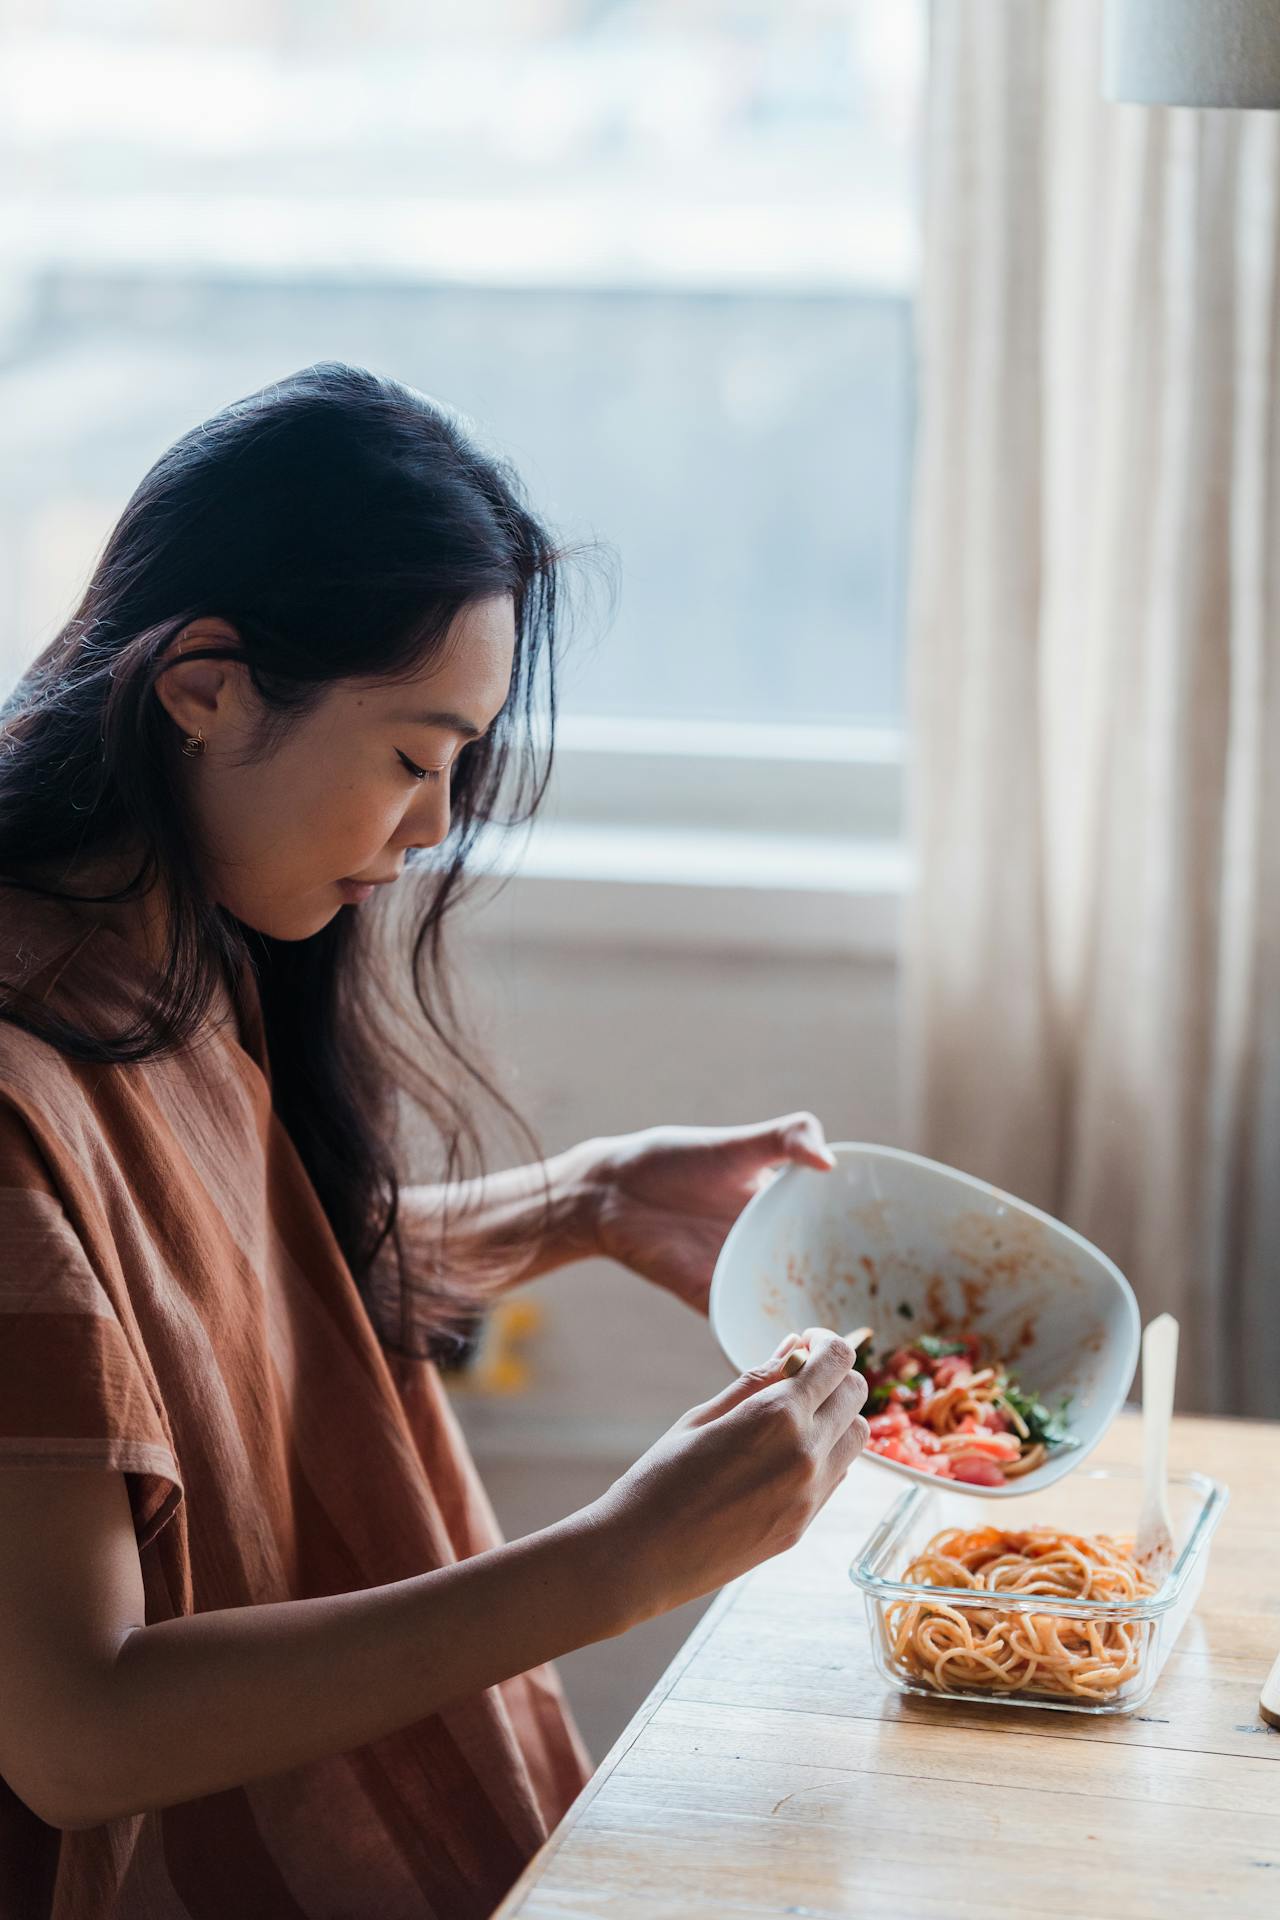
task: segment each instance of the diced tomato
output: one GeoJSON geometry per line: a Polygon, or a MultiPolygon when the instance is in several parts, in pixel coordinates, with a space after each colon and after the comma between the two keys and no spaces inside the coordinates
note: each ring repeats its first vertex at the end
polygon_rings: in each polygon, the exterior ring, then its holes
{"type": "Polygon", "coordinates": [[[998,1461],[1014,1461],[1022,1450],[1015,1436],[1008,1434],[998,1434],[983,1430],[963,1433],[964,1445],[957,1451],[967,1457],[971,1455],[998,1461]]]}
{"type": "Polygon", "coordinates": [[[1002,1433],[1010,1431],[1012,1423],[1006,1411],[990,1402],[983,1408],[982,1425],[992,1432],[1002,1433]]]}
{"type": "Polygon", "coordinates": [[[927,1454],[937,1454],[942,1452],[942,1440],[932,1429],[918,1424],[913,1427],[913,1436],[918,1447],[927,1454]]]}
{"type": "Polygon", "coordinates": [[[952,1456],[949,1463],[952,1477],[958,1481],[980,1486],[994,1487],[1004,1484],[1005,1477],[998,1463],[994,1460],[978,1454],[967,1453],[959,1456],[952,1456]]]}
{"type": "Polygon", "coordinates": [[[951,1462],[940,1452],[928,1453],[917,1444],[915,1433],[907,1434],[873,1436],[869,1443],[870,1450],[894,1462],[940,1478],[952,1478],[951,1462]]]}
{"type": "Polygon", "coordinates": [[[904,1409],[895,1405],[869,1417],[868,1424],[873,1437],[882,1437],[907,1432],[911,1425],[909,1418],[904,1409]]]}
{"type": "Polygon", "coordinates": [[[946,1355],[937,1362],[933,1371],[934,1386],[938,1391],[942,1391],[956,1383],[957,1378],[971,1371],[971,1362],[967,1355],[946,1355]]]}

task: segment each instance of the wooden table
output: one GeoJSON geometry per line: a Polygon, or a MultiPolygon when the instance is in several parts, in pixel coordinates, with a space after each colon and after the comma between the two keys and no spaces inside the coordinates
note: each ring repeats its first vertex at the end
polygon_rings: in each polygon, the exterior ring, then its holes
{"type": "MultiPolygon", "coordinates": [[[[1213,1545],[1205,1588],[1151,1699],[1133,1716],[1099,1717],[917,1700],[892,1691],[874,1670],[861,1600],[846,1576],[852,1554],[904,1482],[878,1468],[855,1469],[797,1548],[725,1589],[494,1920],[728,1920],[728,1916],[801,1915],[816,1920],[993,1920],[993,1916],[1072,1915],[1080,1920],[1280,1917],[1280,1735],[1259,1718],[1258,1692],[1280,1644],[1280,1424],[1180,1419],[1175,1423],[1170,1464],[1197,1468],[1229,1483],[1232,1498],[1213,1545]]],[[[1099,1465],[1139,1461],[1137,1419],[1123,1415],[1094,1458],[1099,1465]]]]}

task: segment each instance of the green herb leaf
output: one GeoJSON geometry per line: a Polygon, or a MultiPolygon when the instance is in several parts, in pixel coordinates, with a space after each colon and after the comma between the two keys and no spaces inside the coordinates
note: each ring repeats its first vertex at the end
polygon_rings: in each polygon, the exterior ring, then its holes
{"type": "Polygon", "coordinates": [[[1004,1385],[1002,1397],[1024,1422],[1031,1440],[1040,1442],[1050,1448],[1077,1444],[1066,1422],[1066,1414],[1070,1399],[1065,1399],[1056,1413],[1049,1410],[1040,1399],[1020,1388],[1015,1381],[1010,1380],[1004,1385]]]}
{"type": "Polygon", "coordinates": [[[900,1387],[909,1389],[914,1392],[918,1390],[921,1376],[917,1375],[909,1379],[888,1379],[871,1388],[864,1411],[871,1413],[880,1411],[892,1402],[894,1390],[900,1387]]]}
{"type": "Polygon", "coordinates": [[[935,1360],[943,1357],[965,1353],[967,1350],[963,1342],[949,1340],[935,1335],[922,1334],[915,1337],[911,1344],[927,1357],[935,1360]]]}

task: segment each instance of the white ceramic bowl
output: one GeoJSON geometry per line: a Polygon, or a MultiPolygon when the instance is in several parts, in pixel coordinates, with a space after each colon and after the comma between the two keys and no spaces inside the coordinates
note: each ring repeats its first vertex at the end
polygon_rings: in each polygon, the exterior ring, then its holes
{"type": "MultiPolygon", "coordinates": [[[[847,1142],[831,1147],[838,1166],[830,1173],[790,1165],[751,1200],[730,1231],[716,1265],[710,1296],[710,1324],[731,1363],[738,1369],[763,1363],[788,1331],[819,1325],[843,1332],[871,1324],[882,1355],[912,1332],[978,1332],[1022,1384],[1053,1409],[1069,1396],[1067,1420],[1076,1445],[1052,1451],[1039,1468],[998,1488],[963,1486],[965,1496],[1022,1497],[1052,1483],[1081,1463],[1102,1437],[1129,1392],[1139,1352],[1140,1322],[1135,1296],[1118,1267],[1079,1234],[1027,1204],[959,1171],[899,1150],[847,1142]]],[[[947,1487],[931,1476],[868,1453],[867,1458],[925,1485],[947,1487]]]]}

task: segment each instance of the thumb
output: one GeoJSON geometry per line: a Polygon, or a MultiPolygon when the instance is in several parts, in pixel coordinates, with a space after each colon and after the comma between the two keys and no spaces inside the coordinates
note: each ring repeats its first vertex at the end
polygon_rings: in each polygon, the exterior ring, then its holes
{"type": "Polygon", "coordinates": [[[802,1337],[794,1332],[787,1335],[767,1361],[759,1366],[746,1369],[714,1396],[689,1410],[685,1417],[685,1424],[699,1427],[726,1414],[766,1386],[773,1384],[781,1378],[781,1364],[793,1347],[803,1344],[802,1337]]]}
{"type": "Polygon", "coordinates": [[[810,1112],[804,1111],[786,1117],[773,1124],[779,1158],[828,1171],[837,1163],[827,1144],[821,1122],[810,1112]]]}

